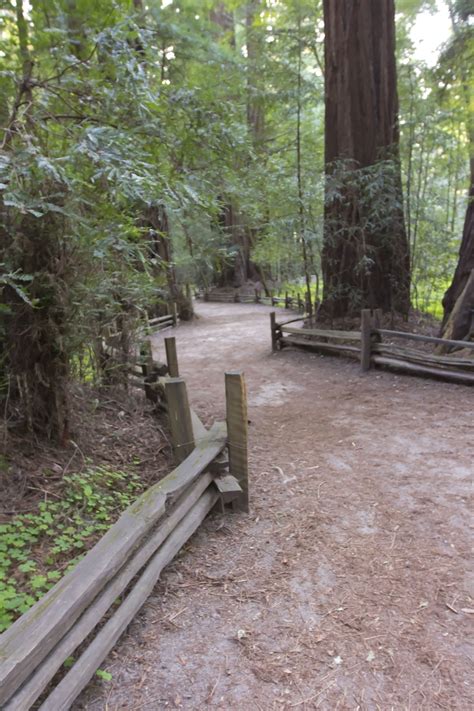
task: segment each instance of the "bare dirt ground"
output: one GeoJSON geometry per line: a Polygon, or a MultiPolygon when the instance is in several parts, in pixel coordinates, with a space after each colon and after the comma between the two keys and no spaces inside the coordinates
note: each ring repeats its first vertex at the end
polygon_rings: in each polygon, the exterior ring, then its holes
{"type": "MultiPolygon", "coordinates": [[[[251,444],[251,514],[210,518],[164,575],[142,612],[104,666],[114,676],[111,682],[93,684],[77,703],[74,709],[104,710],[204,709],[252,709],[468,710],[474,708],[470,630],[474,616],[474,577],[470,555],[470,496],[473,462],[473,388],[377,371],[361,376],[356,362],[288,350],[274,355],[270,354],[269,307],[199,303],[199,320],[176,330],[180,363],[193,406],[207,423],[224,417],[224,370],[244,369],[248,385],[251,444]]],[[[156,337],[156,352],[163,358],[162,336],[156,337]]]]}

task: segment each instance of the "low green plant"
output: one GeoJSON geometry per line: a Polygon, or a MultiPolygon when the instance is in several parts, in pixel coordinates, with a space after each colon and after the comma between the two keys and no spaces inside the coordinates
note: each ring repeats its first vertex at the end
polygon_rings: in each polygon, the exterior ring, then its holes
{"type": "Polygon", "coordinates": [[[143,488],[138,476],[133,473],[126,473],[103,467],[87,468],[84,472],[64,476],[64,486],[62,499],[42,501],[35,512],[16,515],[10,522],[0,525],[0,633],[4,630],[48,591],[64,573],[74,567],[87,550],[110,526],[117,517],[137,496],[143,488]]]}

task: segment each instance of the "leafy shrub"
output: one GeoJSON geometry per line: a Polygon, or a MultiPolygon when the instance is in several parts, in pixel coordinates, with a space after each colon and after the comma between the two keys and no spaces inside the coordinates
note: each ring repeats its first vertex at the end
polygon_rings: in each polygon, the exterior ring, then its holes
{"type": "Polygon", "coordinates": [[[16,515],[9,523],[0,525],[0,633],[4,630],[48,591],[66,571],[72,569],[100,535],[104,533],[123,510],[132,503],[143,488],[137,474],[111,470],[105,467],[87,468],[84,472],[64,476],[64,497],[54,501],[48,500],[40,503],[36,512],[16,515]]]}

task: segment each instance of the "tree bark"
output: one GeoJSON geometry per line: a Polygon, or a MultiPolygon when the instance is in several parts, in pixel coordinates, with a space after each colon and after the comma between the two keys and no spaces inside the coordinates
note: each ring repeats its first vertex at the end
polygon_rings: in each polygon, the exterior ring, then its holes
{"type": "Polygon", "coordinates": [[[336,317],[370,307],[407,314],[410,303],[410,271],[409,246],[404,223],[399,155],[398,106],[395,59],[395,37],[394,0],[324,0],[325,35],[326,127],[325,135],[326,189],[324,241],[322,256],[324,287],[322,311],[336,317]]]}
{"type": "MultiPolygon", "coordinates": [[[[446,292],[443,299],[444,316],[443,321],[443,332],[456,303],[464,290],[471,274],[474,269],[474,177],[473,175],[468,201],[462,239],[460,248],[458,261],[451,285],[446,292]]],[[[470,325],[470,320],[467,318],[460,322],[466,326],[464,333],[461,326],[458,330],[456,338],[464,338],[470,325]]],[[[474,309],[474,303],[471,303],[470,309],[474,309]]]]}
{"type": "MultiPolygon", "coordinates": [[[[466,124],[469,147],[470,171],[470,183],[468,195],[468,201],[458,261],[452,282],[445,294],[443,300],[444,315],[442,328],[444,331],[454,307],[464,290],[474,267],[474,116],[472,110],[472,71],[470,66],[465,66],[461,59],[460,73],[462,96],[466,111],[466,124]]],[[[450,12],[454,36],[458,37],[464,23],[468,22],[470,13],[467,9],[463,10],[462,4],[455,5],[451,1],[448,5],[450,12]]],[[[462,339],[468,331],[458,333],[462,339]]],[[[462,322],[467,324],[467,319],[462,322]]],[[[470,308],[474,308],[473,303],[470,308]]]]}
{"type": "MultiPolygon", "coordinates": [[[[455,340],[469,340],[474,320],[474,269],[472,269],[466,281],[464,288],[457,299],[447,320],[443,332],[443,338],[455,340]]],[[[440,344],[435,351],[438,355],[448,352],[450,348],[440,344]]]]}

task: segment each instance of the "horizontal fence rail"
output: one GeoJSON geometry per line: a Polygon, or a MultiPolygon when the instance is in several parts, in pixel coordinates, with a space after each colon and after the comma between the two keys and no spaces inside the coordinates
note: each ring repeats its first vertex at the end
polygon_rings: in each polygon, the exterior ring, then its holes
{"type": "MultiPolygon", "coordinates": [[[[210,290],[199,290],[196,294],[196,298],[200,298],[205,302],[227,303],[258,304],[272,306],[279,306],[283,308],[290,309],[303,313],[307,313],[311,310],[308,301],[302,299],[300,295],[293,297],[286,293],[285,296],[268,295],[263,295],[257,290],[254,295],[250,294],[244,294],[237,290],[231,293],[225,291],[208,289],[210,290]]],[[[316,311],[316,299],[312,306],[316,311]]]]}
{"type": "MultiPolygon", "coordinates": [[[[208,430],[189,407],[184,379],[177,377],[161,377],[161,386],[166,402],[176,467],[171,473],[140,496],[74,568],[6,631],[0,637],[0,708],[10,711],[25,711],[49,690],[40,708],[44,711],[68,709],[95,672],[152,591],[163,569],[175,556],[216,504],[231,506],[234,511],[248,511],[247,406],[243,374],[232,372],[225,375],[227,423],[216,423],[208,430]],[[51,690],[50,683],[64,663],[85,640],[89,643],[72,667],[51,690]],[[108,619],[90,641],[90,636],[106,615],[108,619]],[[114,605],[121,595],[125,595],[119,606],[114,605]]],[[[176,348],[174,343],[166,352],[177,373],[176,348]]]]}
{"type": "Polygon", "coordinates": [[[455,382],[470,384],[474,383],[474,342],[445,339],[427,335],[380,328],[381,312],[364,309],[361,313],[361,324],[360,331],[327,330],[311,327],[306,329],[304,316],[277,324],[275,311],[270,314],[270,319],[272,350],[276,351],[290,346],[335,355],[342,355],[359,360],[363,372],[369,371],[372,366],[381,366],[417,375],[436,377],[455,382]],[[429,344],[443,350],[454,349],[452,353],[442,355],[404,346],[394,341],[406,340],[429,344]],[[468,357],[460,357],[459,352],[463,350],[468,353],[468,357]],[[300,322],[300,327],[288,325],[300,322]]]}

